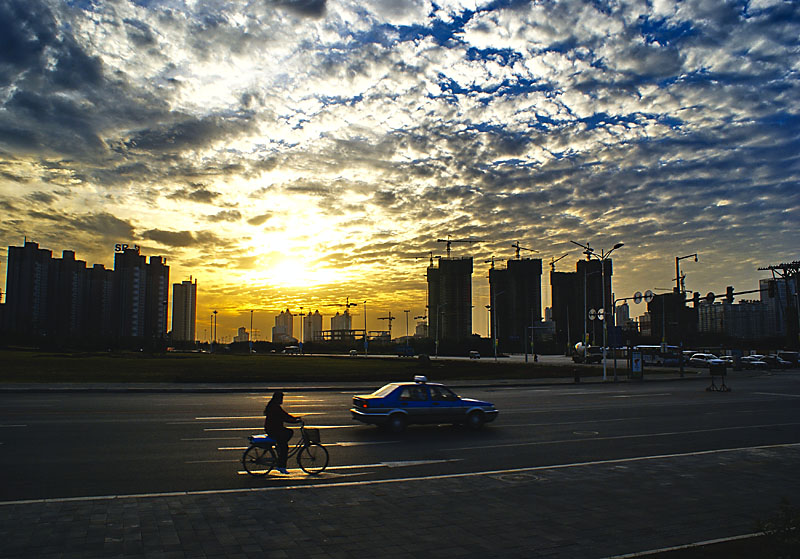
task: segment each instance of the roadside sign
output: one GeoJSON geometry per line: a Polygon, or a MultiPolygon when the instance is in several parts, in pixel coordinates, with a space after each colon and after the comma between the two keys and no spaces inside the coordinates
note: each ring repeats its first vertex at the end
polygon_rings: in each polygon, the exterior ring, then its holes
{"type": "Polygon", "coordinates": [[[605,312],[602,308],[597,311],[597,319],[603,321],[605,317],[605,312]]]}
{"type": "Polygon", "coordinates": [[[595,320],[597,317],[597,311],[593,308],[588,311],[588,316],[589,320],[595,320]]]}
{"type": "Polygon", "coordinates": [[[638,351],[632,351],[631,354],[631,377],[641,378],[643,371],[643,364],[642,353],[638,351]]]}
{"type": "Polygon", "coordinates": [[[649,303],[653,301],[655,295],[654,294],[651,290],[647,290],[644,295],[644,298],[647,303],[649,303]]]}
{"type": "Polygon", "coordinates": [[[643,296],[641,292],[639,291],[637,291],[634,295],[633,299],[635,304],[639,304],[642,302],[643,298],[643,296]]]}

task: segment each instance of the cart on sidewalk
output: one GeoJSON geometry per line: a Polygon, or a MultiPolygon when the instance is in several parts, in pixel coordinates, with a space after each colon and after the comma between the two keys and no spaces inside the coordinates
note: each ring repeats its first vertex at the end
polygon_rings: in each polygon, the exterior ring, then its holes
{"type": "Polygon", "coordinates": [[[726,364],[723,360],[717,359],[713,359],[709,361],[709,369],[711,380],[711,385],[705,389],[708,391],[730,392],[732,390],[725,384],[725,379],[727,372],[726,364]],[[715,384],[718,377],[720,381],[720,385],[715,384]]]}

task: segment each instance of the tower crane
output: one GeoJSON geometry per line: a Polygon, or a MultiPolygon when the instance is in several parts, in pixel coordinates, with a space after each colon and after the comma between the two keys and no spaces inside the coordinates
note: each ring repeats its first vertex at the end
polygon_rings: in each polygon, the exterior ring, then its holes
{"type": "Polygon", "coordinates": [[[392,321],[396,319],[397,318],[396,316],[392,316],[391,311],[389,311],[387,316],[377,318],[380,320],[387,320],[388,322],[389,339],[391,342],[391,339],[392,321]]]}
{"type": "Polygon", "coordinates": [[[564,254],[558,258],[553,257],[550,262],[549,264],[551,268],[551,272],[555,272],[555,263],[566,257],[570,253],[566,253],[564,254]]]}
{"type": "Polygon", "coordinates": [[[437,242],[441,242],[446,243],[446,250],[447,258],[450,258],[451,247],[451,243],[469,243],[484,242],[484,239],[474,239],[470,238],[466,239],[450,239],[448,235],[448,239],[437,239],[437,242]]]}
{"type": "Polygon", "coordinates": [[[434,255],[433,251],[428,251],[430,252],[426,255],[422,255],[414,257],[415,260],[426,257],[427,255],[429,258],[429,266],[433,268],[433,264],[434,258],[442,258],[439,256],[434,256],[434,255]]]}
{"type": "Polygon", "coordinates": [[[345,310],[346,312],[352,307],[356,307],[358,304],[354,302],[355,303],[350,303],[349,301],[349,297],[346,298],[345,310]]]}
{"type": "Polygon", "coordinates": [[[520,246],[519,241],[514,242],[511,246],[516,249],[515,257],[516,259],[520,259],[520,250],[524,250],[532,252],[540,252],[534,249],[522,247],[520,246]]]}

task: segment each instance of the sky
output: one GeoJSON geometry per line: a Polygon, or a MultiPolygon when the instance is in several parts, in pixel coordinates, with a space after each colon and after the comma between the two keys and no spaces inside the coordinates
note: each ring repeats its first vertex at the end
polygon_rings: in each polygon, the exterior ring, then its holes
{"type": "MultiPolygon", "coordinates": [[[[613,255],[615,297],[675,286],[675,257],[698,253],[698,260],[681,260],[689,291],[753,290],[768,273],[757,268],[800,259],[800,2],[776,0],[599,1],[445,0],[0,0],[0,246],[21,246],[25,238],[55,252],[75,250],[79,259],[112,267],[115,243],[140,245],[142,254],[166,256],[172,283],[195,277],[198,282],[198,338],[207,338],[210,313],[218,309],[218,335],[230,336],[254,314],[254,326],[266,340],[279,310],[318,310],[327,317],[356,301],[354,327],[362,328],[366,302],[369,329],[386,329],[388,312],[397,317],[392,334],[405,334],[405,309],[412,318],[426,313],[426,270],[431,256],[445,256],[444,238],[480,240],[452,245],[452,256],[475,257],[473,331],[486,335],[489,263],[515,258],[514,242],[528,249],[521,256],[543,259],[543,303],[549,305],[549,262],[566,254],[554,267],[571,272],[582,255],[573,240],[602,251],[624,242],[613,255]]],[[[0,273],[5,278],[7,252],[2,250],[0,273]]]]}

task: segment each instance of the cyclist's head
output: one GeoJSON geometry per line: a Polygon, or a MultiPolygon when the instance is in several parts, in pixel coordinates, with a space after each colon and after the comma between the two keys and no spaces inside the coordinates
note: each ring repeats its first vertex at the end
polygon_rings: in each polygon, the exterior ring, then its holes
{"type": "Polygon", "coordinates": [[[273,393],[272,400],[278,404],[282,404],[283,400],[283,395],[284,395],[283,391],[278,390],[273,393]]]}

